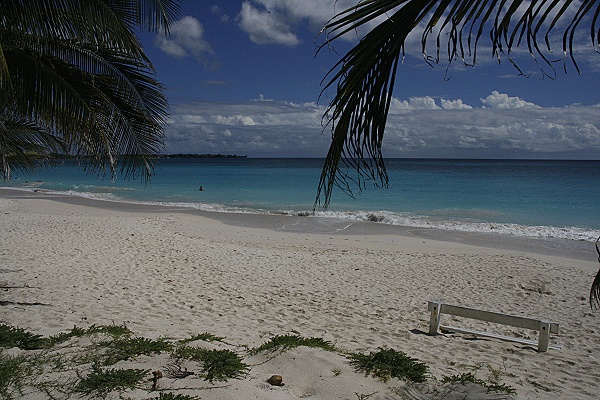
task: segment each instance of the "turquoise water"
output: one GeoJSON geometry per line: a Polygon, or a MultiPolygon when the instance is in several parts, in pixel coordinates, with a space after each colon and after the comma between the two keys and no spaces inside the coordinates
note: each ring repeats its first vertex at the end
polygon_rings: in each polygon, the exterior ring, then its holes
{"type": "MultiPolygon", "coordinates": [[[[389,189],[378,189],[369,184],[353,198],[340,191],[335,191],[328,211],[318,212],[319,216],[423,227],[427,226],[468,231],[503,232],[515,235],[568,238],[580,240],[595,240],[600,234],[600,161],[481,160],[390,159],[386,161],[390,182],[389,189]]],[[[42,190],[86,197],[125,202],[139,202],[224,212],[305,214],[312,211],[323,160],[315,159],[188,158],[184,159],[161,159],[156,168],[156,174],[149,185],[145,186],[138,180],[118,179],[114,182],[87,174],[73,162],[27,174],[16,174],[13,180],[0,186],[30,190],[42,190]],[[202,184],[204,191],[197,190],[202,184]]]]}

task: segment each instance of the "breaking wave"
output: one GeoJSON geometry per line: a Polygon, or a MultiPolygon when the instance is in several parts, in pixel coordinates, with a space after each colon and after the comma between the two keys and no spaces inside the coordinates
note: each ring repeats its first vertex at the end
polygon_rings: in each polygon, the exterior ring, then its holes
{"type": "Polygon", "coordinates": [[[581,241],[594,241],[600,236],[600,232],[592,229],[576,227],[532,226],[510,223],[495,223],[467,218],[451,218],[384,211],[325,211],[299,210],[272,210],[257,208],[233,206],[215,203],[173,202],[126,200],[111,192],[103,191],[108,189],[115,190],[115,188],[101,188],[95,187],[93,192],[81,191],[79,187],[74,190],[59,191],[37,188],[35,184],[28,187],[12,187],[11,190],[19,190],[59,195],[74,196],[97,200],[144,205],[197,210],[207,212],[298,216],[303,217],[355,221],[411,227],[438,229],[482,233],[495,233],[526,237],[550,238],[567,239],[581,241]]]}

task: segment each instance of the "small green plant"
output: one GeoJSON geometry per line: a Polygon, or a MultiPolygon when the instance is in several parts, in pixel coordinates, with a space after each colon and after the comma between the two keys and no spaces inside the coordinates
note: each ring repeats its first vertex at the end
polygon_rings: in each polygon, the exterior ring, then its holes
{"type": "Polygon", "coordinates": [[[328,351],[335,351],[337,350],[333,344],[321,338],[312,337],[307,339],[297,335],[277,335],[272,338],[260,346],[249,351],[250,354],[256,354],[265,351],[272,352],[277,350],[284,351],[297,347],[303,346],[315,348],[321,348],[328,351]]]}
{"type": "Polygon", "coordinates": [[[240,356],[236,353],[230,350],[218,350],[207,350],[203,359],[203,372],[206,380],[212,383],[214,380],[225,381],[229,378],[238,378],[244,374],[248,370],[249,366],[243,362],[240,356]]]}
{"type": "Polygon", "coordinates": [[[191,375],[195,375],[195,373],[182,366],[182,359],[171,359],[164,367],[165,374],[170,378],[175,379],[182,379],[187,377],[191,375]]]}
{"type": "Polygon", "coordinates": [[[40,335],[31,333],[21,328],[9,326],[10,325],[0,324],[0,347],[8,348],[13,347],[17,347],[24,350],[28,350],[47,349],[64,342],[73,337],[80,337],[100,333],[108,334],[114,337],[119,337],[125,335],[130,335],[132,332],[124,326],[111,325],[105,326],[92,326],[86,329],[75,326],[68,332],[63,332],[56,335],[45,338],[40,335]]]}
{"type": "Polygon", "coordinates": [[[463,383],[469,382],[481,385],[485,385],[484,381],[478,378],[476,378],[474,374],[470,372],[459,374],[458,375],[444,376],[442,379],[442,383],[460,383],[465,384],[463,383]]]}
{"type": "Polygon", "coordinates": [[[120,391],[137,388],[141,382],[150,370],[132,369],[112,369],[102,370],[98,364],[93,364],[91,373],[79,381],[75,388],[75,391],[89,396],[106,397],[108,393],[116,390],[120,391]]]}
{"type": "Polygon", "coordinates": [[[99,326],[93,325],[86,329],[75,326],[68,332],[63,332],[57,335],[51,336],[47,339],[50,348],[56,344],[62,343],[73,337],[79,337],[88,336],[96,334],[106,334],[116,338],[133,334],[125,325],[112,325],[101,325],[99,326]]]}
{"type": "Polygon", "coordinates": [[[118,325],[112,324],[110,325],[93,325],[86,329],[81,328],[74,326],[71,331],[66,334],[69,337],[80,337],[88,335],[99,334],[105,334],[116,338],[124,336],[130,336],[134,333],[124,325],[118,325]]]}
{"type": "Polygon", "coordinates": [[[516,389],[509,385],[503,384],[499,382],[498,376],[492,376],[490,383],[476,377],[472,372],[468,372],[457,375],[447,376],[442,377],[442,383],[457,383],[466,384],[464,383],[469,382],[485,387],[488,391],[502,392],[511,395],[516,394],[516,389]]]}
{"type": "Polygon", "coordinates": [[[175,359],[181,360],[181,359],[194,361],[198,362],[202,362],[204,355],[207,350],[202,348],[187,346],[179,346],[171,353],[171,357],[175,359]]]}
{"type": "Polygon", "coordinates": [[[493,390],[493,391],[506,393],[511,395],[516,393],[516,389],[512,386],[501,383],[501,378],[503,374],[501,370],[493,368],[492,366],[488,365],[489,374],[488,377],[488,382],[486,386],[489,390],[493,390]]]}
{"type": "Polygon", "coordinates": [[[428,372],[428,366],[408,356],[402,352],[387,348],[379,348],[378,352],[372,352],[367,355],[355,353],[348,356],[350,362],[358,371],[363,372],[367,375],[371,374],[373,377],[377,377],[386,382],[392,377],[408,380],[414,382],[422,382],[426,380],[426,376],[428,372]]]}
{"type": "Polygon", "coordinates": [[[13,327],[9,325],[1,324],[0,327],[0,347],[7,348],[17,347],[24,350],[42,349],[47,347],[47,339],[45,339],[40,335],[34,334],[18,327],[13,327]]]}
{"type": "Polygon", "coordinates": [[[172,358],[179,360],[183,359],[197,362],[202,364],[202,373],[205,379],[211,383],[215,380],[220,381],[225,381],[229,378],[238,378],[244,374],[250,367],[243,362],[241,357],[236,353],[230,350],[209,350],[200,348],[185,346],[179,346],[172,354],[172,358]]]}
{"type": "Polygon", "coordinates": [[[335,375],[333,376],[337,376],[341,375],[342,371],[340,370],[342,369],[336,368],[332,370],[332,373],[335,375]]]}
{"type": "Polygon", "coordinates": [[[138,337],[128,338],[119,338],[113,340],[100,342],[96,345],[107,348],[105,354],[100,357],[101,363],[105,366],[112,365],[120,361],[130,360],[140,355],[153,355],[172,351],[174,345],[163,339],[152,340],[146,338],[138,337]]]}
{"type": "Polygon", "coordinates": [[[62,332],[56,335],[47,338],[48,347],[53,347],[54,345],[62,343],[73,337],[81,337],[87,335],[87,330],[76,326],[75,326],[68,332],[62,332]]]}
{"type": "Polygon", "coordinates": [[[12,394],[17,394],[21,397],[23,388],[33,375],[35,369],[32,364],[28,362],[28,358],[22,355],[16,356],[8,355],[0,352],[0,398],[5,399],[13,399],[12,394]]]}
{"type": "Polygon", "coordinates": [[[181,394],[165,393],[160,393],[159,397],[155,399],[160,400],[196,400],[201,399],[198,397],[185,395],[181,394]]]}
{"type": "Polygon", "coordinates": [[[492,383],[494,382],[486,384],[487,389],[492,391],[509,394],[510,395],[515,395],[517,392],[515,388],[509,385],[502,383],[492,383]]]}
{"type": "Polygon", "coordinates": [[[181,340],[179,343],[183,344],[199,340],[207,342],[221,342],[226,338],[222,337],[219,337],[213,334],[207,332],[203,332],[205,333],[198,334],[186,339],[181,340]]]}

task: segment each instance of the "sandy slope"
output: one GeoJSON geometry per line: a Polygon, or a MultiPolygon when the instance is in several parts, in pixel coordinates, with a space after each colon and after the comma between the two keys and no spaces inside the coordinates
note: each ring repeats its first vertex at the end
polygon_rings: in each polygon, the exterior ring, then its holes
{"type": "MultiPolygon", "coordinates": [[[[518,398],[547,399],[596,398],[600,372],[600,315],[590,311],[586,296],[598,264],[592,256],[590,262],[390,234],[375,234],[372,229],[313,234],[229,225],[200,215],[169,210],[136,212],[61,203],[41,194],[10,196],[0,190],[0,284],[23,287],[4,290],[0,299],[9,304],[0,307],[0,323],[12,324],[48,336],[79,326],[124,323],[139,336],[181,339],[206,331],[226,338],[229,348],[239,349],[236,345],[257,346],[276,335],[289,334],[320,337],[348,350],[368,352],[384,346],[399,350],[428,364],[434,378],[477,370],[483,380],[493,370],[502,372],[502,382],[517,388],[518,398]],[[427,301],[435,299],[458,305],[514,314],[559,321],[561,333],[550,338],[563,349],[540,353],[525,345],[456,335],[429,337],[427,301]],[[18,303],[40,303],[44,305],[24,305],[18,303]]],[[[182,391],[206,399],[355,399],[376,392],[370,399],[432,398],[445,387],[435,380],[417,387],[398,382],[382,383],[354,372],[342,355],[314,349],[299,348],[267,360],[265,355],[248,357],[245,362],[254,365],[246,379],[230,381],[219,389],[199,379],[161,381],[162,389],[181,386],[205,389],[182,391]],[[272,387],[264,382],[273,373],[284,375],[285,387],[272,387]]],[[[155,369],[164,368],[165,360],[158,357],[123,364],[155,369]]],[[[535,339],[535,332],[503,327],[487,327],[497,332],[535,339]]],[[[465,387],[471,398],[487,398],[477,387],[465,387]]],[[[483,330],[486,324],[460,320],[460,325],[483,330]]],[[[126,395],[133,398],[149,398],[153,395],[141,390],[126,395]]]]}

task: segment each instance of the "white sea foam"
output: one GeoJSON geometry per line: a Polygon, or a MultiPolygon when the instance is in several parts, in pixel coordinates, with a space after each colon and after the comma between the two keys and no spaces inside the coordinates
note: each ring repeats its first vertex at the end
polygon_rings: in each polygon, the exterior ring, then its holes
{"type": "Polygon", "coordinates": [[[183,208],[209,212],[273,215],[287,215],[311,217],[330,218],[340,220],[359,221],[422,228],[442,229],[469,232],[494,233],[525,237],[554,238],[582,241],[595,241],[600,235],[600,231],[585,228],[575,227],[531,226],[508,223],[497,223],[474,221],[466,219],[450,219],[405,213],[396,213],[385,211],[319,211],[313,212],[309,210],[271,210],[240,207],[214,203],[143,201],[126,200],[110,192],[87,192],[74,190],[64,191],[59,191],[40,189],[33,185],[29,187],[11,187],[10,189],[61,195],[75,196],[98,200],[134,204],[167,207],[183,208]]]}
{"type": "Polygon", "coordinates": [[[568,239],[582,241],[595,241],[600,235],[600,231],[590,229],[575,227],[529,226],[517,224],[502,223],[479,222],[457,219],[442,219],[416,215],[392,213],[385,211],[339,212],[316,212],[315,216],[349,219],[396,225],[424,228],[431,228],[470,232],[499,233],[517,236],[568,239]]]}

